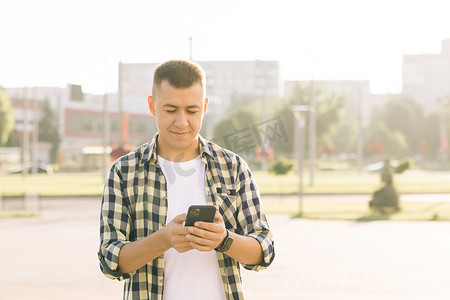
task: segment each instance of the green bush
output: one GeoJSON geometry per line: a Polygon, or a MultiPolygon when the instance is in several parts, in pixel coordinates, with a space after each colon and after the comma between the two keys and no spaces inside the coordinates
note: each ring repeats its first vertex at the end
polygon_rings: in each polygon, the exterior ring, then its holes
{"type": "Polygon", "coordinates": [[[269,171],[270,173],[274,173],[276,175],[284,175],[286,174],[294,168],[294,164],[295,164],[293,160],[289,160],[281,156],[269,164],[269,171]]]}
{"type": "Polygon", "coordinates": [[[401,163],[394,169],[391,165],[389,159],[385,159],[383,167],[380,171],[380,179],[384,186],[378,190],[373,193],[372,199],[369,203],[369,206],[372,210],[383,213],[392,213],[396,212],[400,210],[399,201],[399,197],[397,192],[394,186],[393,179],[393,173],[401,173],[409,168],[409,162],[407,159],[405,162],[401,163]]]}
{"type": "Polygon", "coordinates": [[[395,167],[394,172],[398,174],[402,174],[405,171],[412,168],[413,162],[413,160],[409,158],[407,158],[402,161],[395,167]]]}
{"type": "Polygon", "coordinates": [[[380,189],[374,192],[372,199],[369,203],[369,206],[372,210],[383,213],[391,213],[396,212],[400,210],[399,203],[399,198],[398,194],[396,190],[392,184],[387,184],[380,189]]]}

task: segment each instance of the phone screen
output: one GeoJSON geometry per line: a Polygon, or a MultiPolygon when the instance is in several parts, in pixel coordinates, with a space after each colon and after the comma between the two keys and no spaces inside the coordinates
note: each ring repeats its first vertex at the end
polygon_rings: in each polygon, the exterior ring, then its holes
{"type": "Polygon", "coordinates": [[[185,223],[185,226],[194,226],[194,223],[197,221],[209,222],[213,222],[215,217],[216,207],[212,205],[193,205],[189,207],[185,223]]]}

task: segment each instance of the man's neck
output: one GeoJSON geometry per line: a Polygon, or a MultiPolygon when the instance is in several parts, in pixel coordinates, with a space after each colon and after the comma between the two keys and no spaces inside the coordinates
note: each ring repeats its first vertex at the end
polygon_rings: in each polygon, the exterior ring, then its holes
{"type": "Polygon", "coordinates": [[[192,149],[189,148],[181,150],[173,149],[167,149],[164,145],[160,145],[160,143],[157,144],[157,154],[163,158],[163,159],[174,162],[183,162],[191,160],[195,158],[200,155],[200,151],[199,140],[198,143],[194,143],[192,149]]]}

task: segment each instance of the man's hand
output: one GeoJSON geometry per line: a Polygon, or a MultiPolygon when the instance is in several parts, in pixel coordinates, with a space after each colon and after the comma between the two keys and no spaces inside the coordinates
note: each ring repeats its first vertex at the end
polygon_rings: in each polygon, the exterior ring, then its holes
{"type": "Polygon", "coordinates": [[[183,226],[183,221],[184,222],[186,218],[186,214],[184,213],[179,215],[178,215],[171,221],[167,225],[162,231],[164,231],[165,240],[171,248],[173,248],[180,253],[183,253],[193,249],[189,240],[185,237],[188,233],[188,229],[183,226]]]}
{"type": "Polygon", "coordinates": [[[189,241],[186,237],[188,230],[182,225],[186,218],[186,214],[181,214],[177,216],[163,228],[141,239],[127,243],[122,247],[119,253],[119,268],[122,273],[130,273],[135,271],[151,261],[158,257],[171,248],[173,248],[180,253],[182,253],[193,249],[189,241]]]}
{"type": "Polygon", "coordinates": [[[219,212],[216,211],[214,222],[212,223],[197,221],[193,227],[187,227],[189,234],[186,235],[187,240],[190,241],[190,246],[194,249],[201,251],[211,251],[218,247],[224,240],[227,235],[224,222],[222,217],[219,212]]]}

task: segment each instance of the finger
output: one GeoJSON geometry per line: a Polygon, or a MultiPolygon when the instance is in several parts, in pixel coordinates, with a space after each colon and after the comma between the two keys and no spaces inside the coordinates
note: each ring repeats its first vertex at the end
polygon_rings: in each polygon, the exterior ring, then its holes
{"type": "Polygon", "coordinates": [[[224,231],[225,226],[223,222],[219,223],[215,223],[199,222],[198,223],[196,222],[195,226],[191,228],[197,229],[203,230],[214,233],[219,233],[224,231]]]}
{"type": "Polygon", "coordinates": [[[217,210],[215,214],[214,223],[220,222],[218,223],[223,222],[224,222],[222,215],[221,215],[217,210]]]}
{"type": "Polygon", "coordinates": [[[214,248],[212,246],[208,245],[202,245],[191,242],[191,247],[194,249],[205,252],[212,251],[214,248]]]}
{"type": "Polygon", "coordinates": [[[187,233],[188,232],[188,228],[183,226],[182,224],[177,223],[175,228],[174,229],[174,233],[178,235],[183,235],[187,233]]]}
{"type": "Polygon", "coordinates": [[[213,248],[219,244],[223,239],[222,234],[219,232],[215,232],[207,231],[199,229],[192,228],[186,236],[186,239],[194,242],[201,245],[209,245],[214,246],[213,248]]]}
{"type": "Polygon", "coordinates": [[[189,241],[191,246],[194,244],[197,247],[210,247],[215,244],[213,242],[213,241],[196,236],[192,235],[188,235],[187,237],[189,241]]]}
{"type": "Polygon", "coordinates": [[[187,239],[185,235],[182,239],[177,240],[179,239],[173,241],[173,247],[177,249],[183,248],[190,247],[190,240],[187,239]]]}
{"type": "Polygon", "coordinates": [[[184,246],[174,248],[177,252],[182,253],[189,251],[193,249],[194,249],[189,242],[187,245],[182,245],[184,246]]]}
{"type": "Polygon", "coordinates": [[[218,225],[210,223],[198,222],[200,223],[199,225],[201,226],[189,227],[187,231],[191,234],[208,239],[213,239],[214,234],[216,234],[220,232],[220,228],[218,225]]]}
{"type": "Polygon", "coordinates": [[[196,229],[194,228],[199,228],[201,229],[210,231],[214,229],[213,223],[207,222],[198,221],[196,222],[195,223],[193,228],[196,229]]]}
{"type": "Polygon", "coordinates": [[[207,240],[212,240],[214,239],[214,235],[210,232],[205,230],[199,229],[190,229],[188,234],[186,234],[186,238],[191,241],[191,237],[195,237],[207,240]]]}

